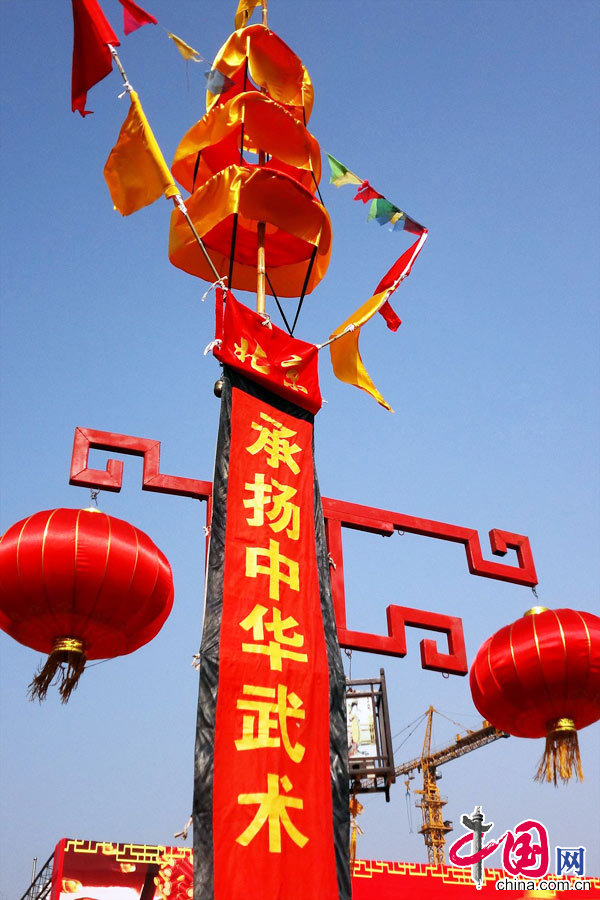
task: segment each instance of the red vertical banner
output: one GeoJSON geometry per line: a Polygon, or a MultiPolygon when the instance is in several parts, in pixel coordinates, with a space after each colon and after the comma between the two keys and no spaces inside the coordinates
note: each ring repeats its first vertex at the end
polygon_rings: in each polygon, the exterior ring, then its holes
{"type": "Polygon", "coordinates": [[[231,399],[231,429],[226,516],[219,675],[215,725],[213,791],[214,898],[220,900],[250,897],[249,885],[256,886],[256,896],[286,900],[338,898],[332,817],[332,799],[329,772],[329,713],[328,662],[324,636],[316,558],[313,507],[313,481],[312,422],[296,418],[235,387],[231,399]]]}
{"type": "MultiPolygon", "coordinates": [[[[344,674],[335,625],[323,515],[313,456],[313,401],[302,392],[294,402],[242,372],[236,364],[223,366],[220,422],[216,448],[202,639],[199,656],[199,686],[194,775],[194,900],[350,900],[349,841],[349,786],[344,674]]],[[[265,367],[282,355],[278,341],[262,359],[265,367]]],[[[241,345],[235,334],[222,342],[241,345]]]]}

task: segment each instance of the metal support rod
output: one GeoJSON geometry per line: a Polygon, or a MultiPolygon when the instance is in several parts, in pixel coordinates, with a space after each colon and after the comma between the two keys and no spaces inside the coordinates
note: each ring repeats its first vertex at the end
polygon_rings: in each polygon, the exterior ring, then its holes
{"type": "MultiPolygon", "coordinates": [[[[257,228],[257,312],[264,315],[266,311],[266,283],[265,274],[266,270],[265,253],[265,236],[266,226],[265,222],[259,222],[257,228]]],[[[268,0],[262,0],[262,24],[266,27],[268,23],[268,0]]],[[[265,161],[265,155],[264,151],[259,149],[259,165],[264,165],[265,161]]]]}
{"type": "MultiPolygon", "coordinates": [[[[265,234],[266,226],[265,222],[259,222],[257,226],[257,312],[264,315],[266,311],[265,260],[265,234]]],[[[264,161],[264,153],[259,155],[262,156],[264,161]]]]}
{"type": "Polygon", "coordinates": [[[221,281],[222,277],[218,272],[212,261],[204,244],[196,229],[184,203],[182,198],[179,194],[172,198],[174,203],[180,210],[186,219],[191,230],[212,272],[215,277],[215,281],[221,281]]]}
{"type": "Polygon", "coordinates": [[[112,44],[108,44],[109,50],[117,66],[125,84],[129,84],[127,76],[121,62],[119,58],[116,50],[112,44]]]}

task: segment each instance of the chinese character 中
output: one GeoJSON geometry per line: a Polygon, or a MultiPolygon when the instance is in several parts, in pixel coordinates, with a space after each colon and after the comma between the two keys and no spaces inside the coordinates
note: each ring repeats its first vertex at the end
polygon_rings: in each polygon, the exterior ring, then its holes
{"type": "Polygon", "coordinates": [[[279,600],[279,588],[280,582],[286,584],[294,591],[299,591],[299,567],[298,562],[279,554],[279,542],[270,539],[268,548],[246,547],[246,561],[245,576],[253,578],[260,574],[268,575],[269,579],[269,598],[273,600],[279,600]],[[259,564],[258,557],[264,557],[269,561],[265,564],[259,564]]]}
{"type": "Polygon", "coordinates": [[[302,709],[303,701],[293,692],[288,692],[287,686],[279,684],[276,688],[251,685],[243,685],[243,698],[238,699],[236,707],[244,712],[242,727],[242,738],[235,740],[236,750],[251,750],[272,747],[280,747],[281,742],[291,760],[297,763],[301,762],[306,748],[298,742],[292,745],[288,729],[288,719],[304,720],[306,711],[302,709]]]}
{"type": "Polygon", "coordinates": [[[252,611],[239,625],[246,631],[252,631],[252,636],[255,642],[265,641],[265,630],[273,635],[273,639],[265,643],[242,643],[242,652],[263,654],[269,657],[270,670],[275,671],[282,671],[282,660],[286,659],[302,663],[308,663],[308,655],[286,647],[300,648],[304,643],[304,636],[292,630],[299,624],[294,618],[289,616],[282,620],[281,612],[277,607],[271,610],[272,616],[271,621],[265,621],[265,616],[268,611],[264,606],[256,605],[252,611]]]}
{"type": "Polygon", "coordinates": [[[481,862],[497,850],[503,844],[503,866],[506,872],[514,876],[519,875],[530,878],[541,878],[548,872],[550,856],[547,829],[540,823],[533,820],[525,820],[515,827],[515,835],[509,829],[499,839],[483,843],[483,832],[489,829],[492,825],[483,826],[483,817],[481,813],[480,827],[466,816],[462,816],[462,822],[472,833],[463,836],[453,843],[449,850],[449,859],[453,865],[479,867],[475,880],[481,882],[481,862]],[[470,855],[459,855],[459,850],[472,840],[470,855]]]}
{"type": "Polygon", "coordinates": [[[295,797],[286,796],[292,788],[292,784],[286,775],[280,778],[277,773],[267,773],[267,793],[251,793],[238,795],[238,805],[259,805],[254,818],[247,828],[235,840],[246,847],[256,836],[264,825],[268,822],[268,836],[269,852],[276,853],[281,853],[281,826],[296,845],[303,849],[309,839],[295,827],[290,818],[287,808],[296,809],[303,809],[303,799],[295,797]],[[279,789],[280,782],[285,794],[280,794],[279,789]]]}
{"type": "Polygon", "coordinates": [[[289,439],[295,437],[297,433],[261,411],[260,418],[274,425],[273,429],[256,422],[252,422],[252,429],[258,431],[259,435],[255,443],[245,449],[254,456],[263,449],[267,455],[267,463],[270,467],[278,469],[280,462],[286,464],[295,475],[301,471],[297,462],[293,457],[302,450],[296,443],[290,444],[289,439]]]}
{"type": "Polygon", "coordinates": [[[254,526],[263,526],[265,509],[270,528],[275,532],[280,532],[285,529],[289,539],[298,540],[299,536],[300,506],[289,501],[298,493],[296,489],[272,479],[271,483],[265,483],[265,475],[257,472],[253,483],[245,482],[245,490],[253,492],[253,497],[244,500],[243,504],[245,508],[254,510],[252,516],[247,519],[248,524],[254,526]]]}

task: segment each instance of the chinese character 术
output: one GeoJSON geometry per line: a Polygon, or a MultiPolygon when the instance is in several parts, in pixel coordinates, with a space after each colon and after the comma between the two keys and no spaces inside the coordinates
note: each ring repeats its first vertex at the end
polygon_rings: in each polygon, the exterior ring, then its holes
{"type": "Polygon", "coordinates": [[[251,793],[238,795],[238,805],[259,805],[254,818],[245,830],[235,840],[245,847],[254,839],[264,825],[268,823],[268,847],[270,853],[281,853],[281,826],[296,845],[303,849],[309,839],[295,827],[290,818],[287,808],[303,810],[303,799],[295,797],[286,796],[292,788],[292,784],[286,775],[280,778],[277,773],[267,773],[267,793],[251,793]],[[285,793],[280,795],[279,788],[280,782],[285,793]]]}

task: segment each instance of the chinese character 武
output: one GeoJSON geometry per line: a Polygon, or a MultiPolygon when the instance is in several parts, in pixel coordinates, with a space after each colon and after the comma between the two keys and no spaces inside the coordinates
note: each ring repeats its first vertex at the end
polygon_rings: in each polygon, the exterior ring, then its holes
{"type": "Polygon", "coordinates": [[[303,720],[305,716],[305,710],[301,708],[304,702],[293,692],[288,692],[287,686],[279,684],[277,688],[251,685],[244,685],[242,698],[237,700],[237,708],[244,712],[242,726],[242,737],[235,740],[236,750],[250,750],[273,747],[279,747],[282,743],[288,755],[293,762],[300,763],[305,753],[305,747],[298,742],[292,745],[288,729],[288,719],[303,720]]]}

